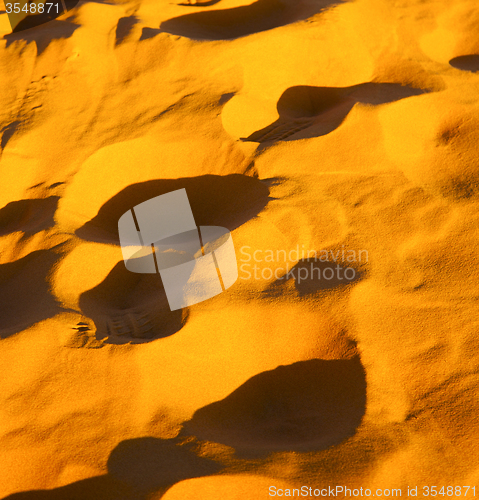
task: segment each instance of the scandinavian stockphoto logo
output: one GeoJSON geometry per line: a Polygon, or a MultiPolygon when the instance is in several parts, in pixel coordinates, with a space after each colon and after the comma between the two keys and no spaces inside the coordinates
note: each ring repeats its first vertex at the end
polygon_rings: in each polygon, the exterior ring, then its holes
{"type": "Polygon", "coordinates": [[[120,242],[126,269],[136,273],[160,273],[170,308],[173,311],[204,301],[219,294],[233,285],[239,276],[234,246],[231,235],[228,229],[216,226],[196,226],[185,188],[156,197],[137,205],[121,216],[118,223],[120,242]]]}

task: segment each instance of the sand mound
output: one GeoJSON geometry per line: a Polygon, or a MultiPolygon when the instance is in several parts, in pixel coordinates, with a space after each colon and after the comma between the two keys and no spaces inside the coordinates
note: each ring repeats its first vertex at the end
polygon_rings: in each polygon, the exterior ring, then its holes
{"type": "Polygon", "coordinates": [[[203,440],[218,442],[232,447],[240,454],[263,452],[267,454],[273,451],[302,451],[323,449],[338,443],[353,434],[363,415],[366,398],[366,386],[363,370],[358,359],[350,360],[309,360],[256,375],[222,401],[214,403],[197,411],[191,421],[185,423],[182,433],[194,435],[203,440]],[[329,417],[335,414],[334,421],[329,417]]]}
{"type": "MultiPolygon", "coordinates": [[[[0,498],[7,500],[211,500],[268,499],[272,491],[341,486],[388,490],[418,487],[418,499],[426,486],[453,487],[455,498],[471,498],[479,476],[478,368],[478,312],[479,74],[478,9],[476,1],[361,0],[337,2],[326,0],[163,0],[67,1],[68,11],[51,20],[29,15],[11,27],[4,4],[0,5],[0,280],[0,498]],[[125,266],[118,231],[118,218],[147,200],[185,188],[196,226],[221,226],[231,233],[239,274],[235,284],[209,299],[171,312],[164,283],[158,274],[131,273],[125,266]]],[[[179,217],[175,206],[155,215],[162,224],[179,217]]],[[[223,278],[214,247],[213,274],[212,282],[223,278]]]]}

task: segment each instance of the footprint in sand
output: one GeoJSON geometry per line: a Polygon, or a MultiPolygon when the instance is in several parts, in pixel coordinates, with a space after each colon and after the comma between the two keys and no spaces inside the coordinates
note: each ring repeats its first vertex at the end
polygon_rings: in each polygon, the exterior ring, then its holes
{"type": "Polygon", "coordinates": [[[119,262],[99,285],[83,293],[80,297],[79,303],[81,311],[95,323],[97,332],[97,339],[111,344],[136,343],[146,342],[156,338],[165,338],[179,331],[187,321],[188,315],[188,310],[171,311],[161,281],[157,275],[145,275],[133,273],[126,270],[123,262],[119,262]]]}
{"type": "Polygon", "coordinates": [[[356,103],[378,105],[397,101],[408,97],[423,94],[424,90],[391,83],[366,83],[343,88],[327,87],[297,86],[288,88],[282,95],[277,104],[277,110],[280,116],[276,121],[264,128],[241,140],[262,143],[301,139],[325,135],[338,128],[356,103]]]}
{"type": "MultiPolygon", "coordinates": [[[[269,188],[257,179],[238,174],[224,176],[208,175],[188,178],[156,180],[130,185],[105,203],[100,209],[97,215],[76,231],[76,235],[83,240],[119,246],[118,231],[118,221],[122,215],[133,207],[156,196],[180,189],[186,189],[195,220],[198,225],[225,227],[232,231],[259,213],[269,202],[269,188]]],[[[123,261],[116,264],[101,282],[80,294],[79,305],[82,313],[93,320],[97,329],[97,339],[116,344],[131,342],[139,343],[172,335],[180,330],[188,319],[188,309],[171,311],[161,279],[158,274],[139,274],[128,271],[123,261]]]]}
{"type": "Polygon", "coordinates": [[[154,326],[148,311],[132,311],[124,313],[123,316],[111,317],[107,322],[108,333],[118,336],[116,337],[127,335],[136,338],[151,338],[155,335],[154,326]]]}

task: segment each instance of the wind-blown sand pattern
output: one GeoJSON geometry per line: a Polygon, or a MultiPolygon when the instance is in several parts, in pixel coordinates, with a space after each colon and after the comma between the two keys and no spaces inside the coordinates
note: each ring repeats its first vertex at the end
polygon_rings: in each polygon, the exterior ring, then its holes
{"type": "Polygon", "coordinates": [[[29,29],[28,18],[13,33],[4,6],[0,2],[0,498],[7,500],[261,500],[271,498],[269,488],[336,487],[406,490],[417,485],[421,498],[424,485],[461,486],[457,498],[479,493],[479,214],[479,7],[476,0],[237,0],[191,1],[149,0],[79,1],[56,19],[29,29]],[[125,269],[118,237],[118,218],[147,199],[185,187],[197,225],[226,227],[231,232],[240,266],[258,249],[266,278],[241,277],[225,293],[182,310],[171,311],[159,276],[131,273],[125,269]],[[300,280],[313,265],[321,273],[329,263],[315,261],[301,250],[324,252],[341,273],[354,268],[354,277],[341,280],[300,280]],[[281,258],[265,261],[266,251],[292,254],[289,276],[281,258]],[[343,261],[348,251],[368,258],[343,261]]]}

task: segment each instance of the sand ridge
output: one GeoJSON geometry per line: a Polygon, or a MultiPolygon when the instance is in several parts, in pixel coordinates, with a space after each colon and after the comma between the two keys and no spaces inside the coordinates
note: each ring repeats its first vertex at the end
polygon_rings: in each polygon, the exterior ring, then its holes
{"type": "Polygon", "coordinates": [[[372,489],[432,485],[473,485],[478,478],[477,362],[478,232],[478,8],[475,1],[364,0],[333,2],[326,0],[80,1],[65,14],[40,26],[11,31],[4,6],[0,4],[0,251],[0,498],[11,500],[267,499],[269,486],[295,489],[305,484],[319,488],[342,484],[372,489]],[[117,224],[122,213],[151,198],[185,187],[197,224],[225,226],[233,235],[241,276],[227,292],[182,310],[171,312],[159,276],[128,273],[123,262],[117,224]],[[333,263],[341,273],[351,267],[353,278],[327,281],[299,279],[306,272],[322,272],[333,263]],[[302,250],[329,254],[329,262],[317,261],[302,250]],[[340,256],[347,251],[368,256],[348,262],[340,256]]]}

